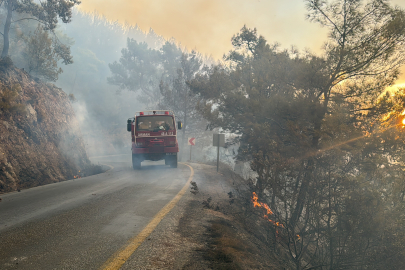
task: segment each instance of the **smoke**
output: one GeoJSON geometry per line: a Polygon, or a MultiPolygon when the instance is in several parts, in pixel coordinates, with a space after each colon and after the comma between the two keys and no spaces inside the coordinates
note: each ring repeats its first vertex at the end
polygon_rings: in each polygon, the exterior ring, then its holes
{"type": "Polygon", "coordinates": [[[88,114],[86,104],[82,101],[78,102],[75,102],[72,107],[73,107],[74,110],[76,115],[76,119],[78,120],[80,126],[83,126],[86,122],[88,114]]]}
{"type": "MultiPolygon", "coordinates": [[[[144,32],[152,28],[157,34],[161,35],[166,39],[174,38],[188,49],[196,49],[201,53],[219,59],[231,49],[231,37],[240,30],[244,24],[251,28],[256,27],[269,43],[279,42],[285,49],[293,45],[300,49],[306,49],[315,53],[321,53],[321,48],[327,37],[327,29],[305,19],[305,1],[301,0],[280,1],[276,0],[194,0],[190,1],[174,0],[170,1],[162,0],[151,1],[147,0],[117,0],[113,1],[105,0],[88,0],[82,2],[78,9],[87,12],[98,12],[110,20],[139,26],[144,32]]],[[[391,4],[405,8],[404,0],[392,0],[391,4]]],[[[398,83],[405,83],[405,67],[398,83]]]]}
{"type": "Polygon", "coordinates": [[[124,91],[126,92],[122,94],[117,94],[113,91],[109,92],[101,92],[107,97],[102,100],[96,99],[80,99],[76,102],[72,104],[76,115],[85,144],[86,151],[90,157],[108,155],[122,153],[130,153],[131,145],[131,139],[130,135],[126,130],[126,120],[134,115],[135,111],[141,110],[141,106],[136,101],[137,93],[124,91]]]}
{"type": "Polygon", "coordinates": [[[129,31],[125,30],[120,23],[108,23],[104,19],[76,13],[71,23],[64,27],[65,33],[75,41],[72,51],[75,63],[65,67],[57,83],[65,92],[74,94],[78,101],[73,104],[86,144],[86,148],[90,156],[124,153],[130,153],[130,136],[126,130],[126,119],[133,116],[135,111],[144,110],[143,105],[138,102],[137,94],[133,92],[123,91],[121,95],[116,95],[117,88],[107,84],[106,78],[111,75],[107,64],[120,59],[121,49],[125,47],[127,37],[135,38],[139,41],[146,41],[150,44],[160,44],[163,38],[169,39],[173,37],[184,46],[218,58],[231,49],[231,37],[238,32],[244,24],[251,28],[256,27],[259,33],[265,37],[269,43],[280,42],[284,48],[294,43],[300,50],[306,48],[318,53],[326,37],[326,29],[305,20],[305,3],[301,0],[294,0],[286,2],[272,0],[268,1],[262,0],[225,0],[221,1],[209,0],[182,1],[176,0],[170,1],[158,0],[154,1],[140,0],[136,1],[122,0],[111,1],[101,0],[86,0],[80,6],[81,11],[100,13],[110,20],[139,26],[129,31]],[[146,34],[151,27],[156,34],[146,34]]]}
{"type": "Polygon", "coordinates": [[[305,20],[305,3],[301,0],[282,1],[270,0],[225,0],[221,1],[213,0],[201,0],[187,1],[175,0],[171,1],[159,0],[154,1],[142,0],[137,1],[125,0],[108,1],[104,0],[89,0],[84,2],[79,6],[82,11],[90,12],[97,11],[110,20],[137,25],[145,31],[153,28],[155,32],[167,39],[174,38],[189,49],[195,49],[204,54],[211,55],[218,60],[224,54],[231,49],[231,37],[245,24],[249,27],[257,29],[270,43],[279,42],[285,47],[295,45],[300,48],[308,48],[315,52],[319,51],[326,38],[326,29],[322,28],[315,24],[305,20]]]}

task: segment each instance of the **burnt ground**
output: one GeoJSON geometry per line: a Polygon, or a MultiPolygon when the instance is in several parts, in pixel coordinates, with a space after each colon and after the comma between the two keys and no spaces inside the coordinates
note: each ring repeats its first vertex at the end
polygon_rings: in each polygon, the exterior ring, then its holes
{"type": "Polygon", "coordinates": [[[263,233],[257,233],[252,229],[258,226],[253,226],[246,214],[241,214],[240,204],[236,206],[235,199],[230,197],[229,192],[235,193],[235,182],[237,177],[230,169],[222,168],[218,174],[215,166],[192,163],[195,173],[194,180],[196,185],[191,185],[189,190],[167,216],[161,222],[148,238],[137,250],[121,269],[266,269],[289,269],[273,251],[263,238],[263,233]]]}

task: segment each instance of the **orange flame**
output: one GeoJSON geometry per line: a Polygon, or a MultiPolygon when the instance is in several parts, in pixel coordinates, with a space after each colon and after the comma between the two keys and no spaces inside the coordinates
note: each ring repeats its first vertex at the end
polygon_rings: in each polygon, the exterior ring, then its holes
{"type": "Polygon", "coordinates": [[[266,203],[258,202],[258,196],[254,191],[253,193],[252,199],[253,205],[254,207],[263,208],[265,209],[267,213],[264,216],[264,218],[268,220],[270,222],[274,224],[275,226],[284,228],[283,224],[274,221],[269,218],[269,215],[273,215],[274,214],[271,210],[270,208],[266,203]]]}
{"type": "Polygon", "coordinates": [[[253,194],[252,200],[254,207],[265,208],[267,211],[267,215],[272,215],[273,213],[267,204],[259,202],[258,201],[258,197],[256,193],[254,191],[253,194]]]}

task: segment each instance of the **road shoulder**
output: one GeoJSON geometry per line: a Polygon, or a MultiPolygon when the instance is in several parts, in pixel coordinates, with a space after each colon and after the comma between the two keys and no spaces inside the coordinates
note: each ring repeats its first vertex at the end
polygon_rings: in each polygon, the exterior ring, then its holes
{"type": "Polygon", "coordinates": [[[194,184],[190,188],[178,203],[134,253],[121,269],[282,269],[274,260],[273,256],[269,256],[269,250],[261,241],[248,232],[245,224],[235,216],[228,193],[233,190],[232,181],[235,176],[227,168],[217,174],[215,166],[200,164],[189,164],[195,169],[194,184]]]}

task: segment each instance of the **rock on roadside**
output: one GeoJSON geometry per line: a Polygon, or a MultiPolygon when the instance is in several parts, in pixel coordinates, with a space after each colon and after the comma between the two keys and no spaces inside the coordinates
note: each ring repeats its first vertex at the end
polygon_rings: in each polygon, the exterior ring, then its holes
{"type": "Polygon", "coordinates": [[[82,169],[90,165],[81,135],[78,123],[68,97],[63,91],[52,84],[42,82],[31,77],[28,73],[13,67],[2,68],[0,70],[0,193],[14,191],[21,189],[62,181],[73,178],[82,169]],[[7,95],[13,97],[7,99],[7,95]]]}

